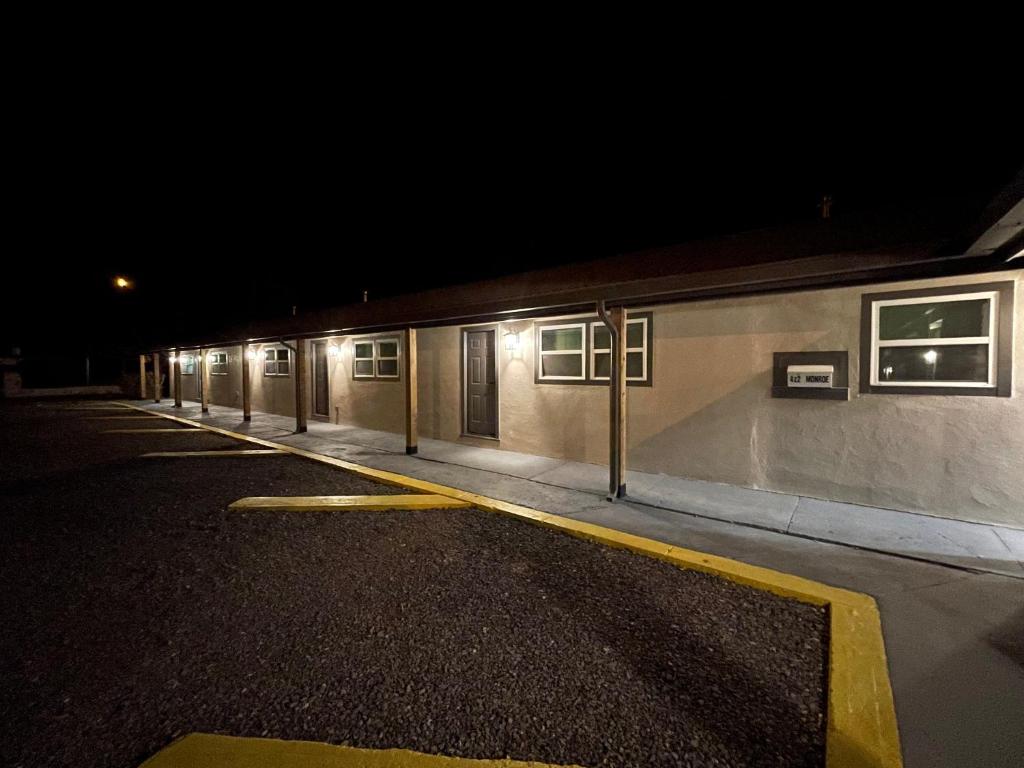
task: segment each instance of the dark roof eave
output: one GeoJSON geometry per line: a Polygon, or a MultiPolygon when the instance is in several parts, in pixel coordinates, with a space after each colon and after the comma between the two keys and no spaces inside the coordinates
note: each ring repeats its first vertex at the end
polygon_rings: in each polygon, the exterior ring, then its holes
{"type": "Polygon", "coordinates": [[[947,276],[1007,268],[1004,261],[989,255],[936,255],[937,242],[899,252],[853,253],[807,257],[749,266],[591,286],[585,288],[465,303],[444,309],[414,304],[415,295],[355,305],[262,324],[247,334],[196,344],[159,347],[160,351],[175,348],[182,349],[267,342],[288,339],[385,332],[408,327],[423,328],[518,319],[528,317],[589,311],[599,299],[611,306],[644,306],[761,293],[831,288],[859,284],[947,276]]]}

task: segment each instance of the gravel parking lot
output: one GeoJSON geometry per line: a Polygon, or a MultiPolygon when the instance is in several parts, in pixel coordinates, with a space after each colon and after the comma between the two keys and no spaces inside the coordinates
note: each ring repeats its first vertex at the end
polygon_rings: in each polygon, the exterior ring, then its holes
{"type": "Polygon", "coordinates": [[[228,513],[225,505],[242,496],[404,492],[294,457],[138,460],[145,451],[238,448],[240,443],[217,435],[99,435],[109,424],[82,420],[86,413],[9,403],[0,407],[0,474],[4,529],[0,544],[0,756],[4,765],[134,766],[184,732],[201,731],[411,749],[472,757],[503,757],[588,766],[823,766],[827,616],[816,608],[478,510],[322,514],[228,513]]]}

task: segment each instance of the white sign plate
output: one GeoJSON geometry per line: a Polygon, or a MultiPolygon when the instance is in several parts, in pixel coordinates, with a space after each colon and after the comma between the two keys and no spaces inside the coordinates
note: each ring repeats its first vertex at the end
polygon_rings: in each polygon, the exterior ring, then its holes
{"type": "Polygon", "coordinates": [[[787,367],[787,387],[806,387],[831,388],[833,384],[834,367],[830,365],[792,365],[787,367]]]}

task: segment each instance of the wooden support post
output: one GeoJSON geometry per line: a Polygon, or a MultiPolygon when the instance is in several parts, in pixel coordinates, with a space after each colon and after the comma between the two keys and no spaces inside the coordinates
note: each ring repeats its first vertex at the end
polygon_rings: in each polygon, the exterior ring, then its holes
{"type": "Polygon", "coordinates": [[[154,403],[159,403],[161,399],[161,391],[160,356],[158,352],[153,352],[152,357],[154,395],[153,397],[154,403]]]}
{"type": "Polygon", "coordinates": [[[627,358],[626,321],[626,310],[622,307],[615,307],[609,311],[610,320],[615,330],[611,335],[612,351],[610,385],[610,467],[611,473],[609,489],[612,498],[623,498],[626,494],[626,489],[627,387],[626,362],[627,358]]]}
{"type": "Polygon", "coordinates": [[[408,328],[404,334],[405,399],[406,409],[406,455],[415,455],[418,451],[418,401],[417,378],[417,333],[415,328],[408,328]]]}
{"type": "Polygon", "coordinates": [[[199,374],[201,382],[201,414],[209,414],[209,389],[210,383],[208,357],[208,351],[203,349],[199,349],[197,360],[199,368],[199,374]]]}
{"type": "Polygon", "coordinates": [[[143,354],[139,354],[139,376],[140,374],[139,394],[140,400],[146,399],[146,394],[147,390],[146,383],[146,356],[143,354]]]}
{"type": "Polygon", "coordinates": [[[306,409],[308,384],[306,371],[307,367],[306,363],[305,342],[300,339],[296,341],[294,354],[295,358],[295,398],[296,420],[296,433],[305,433],[307,429],[307,418],[306,409]]]}
{"type": "Polygon", "coordinates": [[[249,353],[250,349],[248,344],[242,344],[242,392],[243,414],[243,420],[247,422],[251,421],[251,362],[249,358],[249,353]]]}
{"type": "Polygon", "coordinates": [[[182,408],[182,377],[180,355],[180,349],[176,349],[174,352],[173,375],[174,401],[175,408],[182,408]]]}

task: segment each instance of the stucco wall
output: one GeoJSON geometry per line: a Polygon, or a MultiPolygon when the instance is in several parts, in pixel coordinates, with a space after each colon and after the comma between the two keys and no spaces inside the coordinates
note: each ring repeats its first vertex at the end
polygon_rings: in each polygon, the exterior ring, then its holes
{"type": "MultiPolygon", "coordinates": [[[[265,376],[264,357],[260,354],[268,349],[281,348],[280,344],[254,344],[249,347],[257,356],[254,361],[244,361],[250,365],[250,379],[252,390],[252,410],[287,416],[295,417],[295,368],[294,351],[290,355],[289,375],[285,376],[265,376]]],[[[229,368],[238,381],[238,403],[236,407],[241,407],[241,370],[233,357],[229,354],[229,368]]],[[[241,347],[237,347],[234,351],[241,361],[241,347]]],[[[295,348],[295,341],[288,341],[289,346],[295,348]]]]}
{"type": "MultiPolygon", "coordinates": [[[[629,468],[646,471],[966,519],[1024,526],[1024,353],[1021,328],[1024,315],[1024,272],[1019,270],[952,279],[907,282],[651,307],[654,316],[653,387],[629,387],[629,468]],[[1013,398],[859,394],[861,294],[996,280],[1016,280],[1013,398]],[[770,398],[773,352],[846,349],[849,353],[851,398],[848,402],[770,398]]],[[[481,445],[600,464],[608,461],[607,389],[601,386],[540,384],[534,382],[534,327],[530,320],[497,325],[500,441],[481,445]],[[502,337],[507,330],[519,331],[520,351],[505,351],[502,337]]],[[[418,331],[420,435],[468,443],[461,434],[460,329],[453,327],[418,331]]],[[[397,432],[404,430],[404,399],[402,382],[352,381],[352,338],[338,338],[331,379],[332,421],[397,432]]]]}
{"type": "MultiPolygon", "coordinates": [[[[404,433],[405,427],[404,370],[400,369],[400,378],[396,380],[354,380],[353,372],[354,341],[369,337],[343,337],[330,339],[329,343],[337,346],[337,354],[329,357],[331,401],[332,407],[331,420],[338,423],[351,424],[372,429],[404,433]]],[[[388,339],[395,334],[387,334],[388,339]]]]}
{"type": "Polygon", "coordinates": [[[1024,358],[1021,335],[1024,301],[1020,271],[946,280],[919,281],[681,305],[655,310],[654,387],[649,393],[630,392],[630,464],[635,469],[980,521],[1024,525],[1024,358]],[[1016,280],[1013,398],[859,394],[861,294],[1006,279],[1016,280]],[[770,398],[772,352],[798,350],[849,350],[851,395],[850,402],[770,398]]]}

